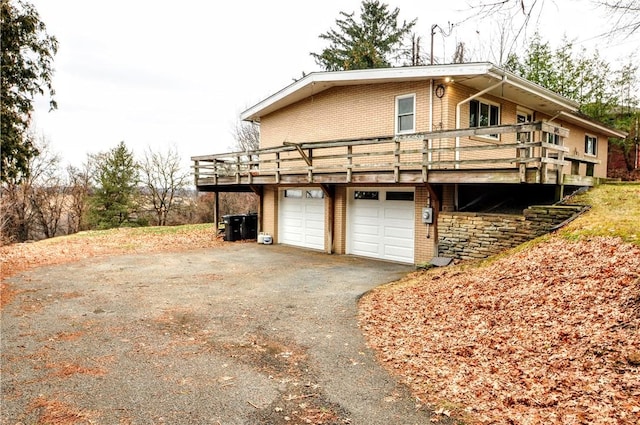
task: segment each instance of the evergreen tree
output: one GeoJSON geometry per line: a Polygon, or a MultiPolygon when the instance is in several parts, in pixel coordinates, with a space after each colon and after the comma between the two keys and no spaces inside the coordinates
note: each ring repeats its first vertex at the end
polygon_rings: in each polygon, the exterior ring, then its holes
{"type": "MultiPolygon", "coordinates": [[[[52,61],[58,46],[57,40],[46,33],[46,29],[34,7],[21,1],[0,0],[0,31],[1,35],[0,90],[1,111],[0,130],[0,178],[1,182],[18,181],[27,176],[29,161],[39,154],[28,133],[33,108],[34,96],[44,94],[46,89],[53,98],[54,92],[51,81],[53,73],[52,61]]],[[[50,100],[52,110],[56,108],[55,100],[50,100]]]]}
{"type": "Polygon", "coordinates": [[[638,66],[631,60],[618,70],[612,70],[611,65],[600,56],[598,52],[588,55],[584,49],[578,54],[573,53],[573,44],[565,40],[559,48],[552,52],[547,44],[536,34],[523,59],[519,58],[515,55],[509,55],[505,68],[517,74],[579,103],[581,112],[589,117],[600,121],[612,127],[627,131],[630,135],[624,139],[611,138],[609,142],[619,145],[624,155],[628,171],[632,170],[635,165],[633,156],[637,140],[637,126],[640,121],[638,81],[638,66]]]}
{"type": "Polygon", "coordinates": [[[360,20],[356,21],[353,13],[340,12],[341,18],[336,20],[337,29],[332,29],[318,37],[329,41],[330,45],[320,53],[311,53],[317,64],[327,71],[365,69],[390,67],[392,61],[399,60],[405,51],[402,47],[404,38],[410,35],[411,30],[416,23],[416,19],[410,22],[404,22],[400,26],[398,20],[399,8],[388,11],[388,5],[381,3],[377,0],[364,0],[361,5],[360,20]]]}
{"type": "Polygon", "coordinates": [[[95,171],[94,180],[96,184],[95,190],[91,198],[90,222],[93,228],[104,229],[119,227],[132,224],[130,217],[135,211],[135,201],[139,179],[139,166],[135,161],[132,151],[128,150],[124,142],[120,142],[117,146],[106,153],[96,155],[93,159],[95,163],[95,171]]]}

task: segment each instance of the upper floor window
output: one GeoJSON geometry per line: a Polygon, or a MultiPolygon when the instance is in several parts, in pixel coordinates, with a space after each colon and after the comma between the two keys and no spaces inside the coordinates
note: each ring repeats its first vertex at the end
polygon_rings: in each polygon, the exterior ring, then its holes
{"type": "Polygon", "coordinates": [[[415,132],[415,94],[400,96],[396,97],[396,134],[405,133],[411,133],[415,132]]]}
{"type": "Polygon", "coordinates": [[[589,135],[585,135],[585,154],[590,155],[596,156],[597,152],[597,137],[589,135]]]}
{"type": "MultiPolygon", "coordinates": [[[[518,107],[516,115],[516,120],[517,124],[529,123],[533,121],[532,118],[533,116],[531,111],[518,107]]],[[[532,132],[517,132],[517,141],[521,143],[527,143],[532,141],[532,132]]]]}
{"type": "MultiPolygon", "coordinates": [[[[485,127],[499,125],[500,123],[500,106],[483,100],[471,100],[469,104],[470,107],[469,112],[469,127],[485,127]]],[[[498,138],[498,134],[493,134],[485,137],[498,138]]]]}
{"type": "Polygon", "coordinates": [[[543,132],[543,141],[547,143],[556,145],[560,145],[560,137],[558,134],[547,132],[543,132]]]}

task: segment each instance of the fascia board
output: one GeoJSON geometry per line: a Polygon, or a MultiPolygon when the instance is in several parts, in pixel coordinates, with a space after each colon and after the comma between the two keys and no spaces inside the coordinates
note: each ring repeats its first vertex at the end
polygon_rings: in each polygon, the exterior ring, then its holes
{"type": "Polygon", "coordinates": [[[562,112],[558,115],[558,119],[565,120],[581,126],[584,128],[590,129],[594,131],[597,131],[610,137],[625,138],[627,137],[628,133],[624,131],[610,128],[600,123],[587,119],[581,117],[570,113],[562,112]]]}

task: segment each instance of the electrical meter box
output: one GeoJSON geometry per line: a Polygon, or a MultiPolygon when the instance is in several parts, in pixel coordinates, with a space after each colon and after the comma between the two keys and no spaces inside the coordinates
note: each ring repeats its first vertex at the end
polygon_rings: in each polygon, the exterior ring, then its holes
{"type": "Polygon", "coordinates": [[[429,224],[433,224],[433,208],[431,207],[425,207],[423,208],[422,209],[422,223],[429,224]]]}

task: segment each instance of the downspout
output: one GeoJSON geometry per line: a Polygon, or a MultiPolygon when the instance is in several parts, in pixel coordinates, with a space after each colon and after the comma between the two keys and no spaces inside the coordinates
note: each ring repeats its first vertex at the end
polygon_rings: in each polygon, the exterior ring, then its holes
{"type": "MultiPolygon", "coordinates": [[[[460,129],[460,124],[461,106],[466,103],[467,103],[476,98],[483,95],[492,90],[502,85],[507,82],[507,75],[503,75],[501,81],[457,103],[456,108],[456,129],[460,129]]],[[[456,149],[460,147],[460,138],[459,135],[456,139],[455,148],[456,146],[455,160],[459,162],[460,152],[456,149]]],[[[460,165],[456,164],[456,169],[460,165]]]]}

